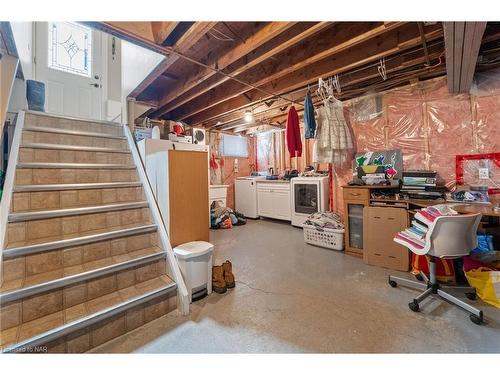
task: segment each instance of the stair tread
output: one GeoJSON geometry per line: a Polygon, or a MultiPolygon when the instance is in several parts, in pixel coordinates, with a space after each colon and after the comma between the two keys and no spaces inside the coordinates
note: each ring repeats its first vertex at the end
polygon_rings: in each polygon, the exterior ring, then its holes
{"type": "Polygon", "coordinates": [[[59,134],[72,135],[94,137],[101,138],[120,139],[124,140],[127,137],[120,135],[115,135],[111,134],[94,132],[90,131],[77,130],[73,130],[62,128],[58,128],[47,126],[38,126],[28,125],[23,128],[23,131],[41,132],[45,132],[59,134]]]}
{"type": "Polygon", "coordinates": [[[128,164],[106,163],[70,163],[48,162],[18,162],[15,168],[30,169],[37,169],[41,168],[46,169],[105,169],[136,169],[135,164],[128,164]]]}
{"type": "Polygon", "coordinates": [[[147,225],[151,225],[153,222],[145,222],[143,223],[136,223],[105,228],[101,229],[83,232],[74,233],[65,235],[54,236],[16,242],[9,242],[6,247],[6,249],[42,244],[49,242],[58,241],[77,238],[97,234],[101,234],[113,231],[125,229],[129,229],[141,226],[147,225]]]}
{"type": "Polygon", "coordinates": [[[58,184],[26,184],[28,185],[19,184],[15,185],[13,189],[13,193],[26,192],[42,192],[70,190],[81,190],[104,189],[109,189],[116,188],[116,189],[132,187],[141,187],[142,183],[138,181],[131,181],[129,182],[112,182],[90,183],[80,183],[58,184]]]}
{"type": "MultiPolygon", "coordinates": [[[[48,207],[38,208],[30,208],[26,210],[18,211],[12,211],[9,213],[14,215],[21,214],[44,212],[61,211],[71,210],[79,208],[95,207],[108,206],[113,206],[117,204],[128,204],[146,202],[142,199],[137,199],[137,195],[130,200],[117,200],[114,202],[110,202],[102,203],[98,202],[84,203],[75,203],[62,208],[60,207],[46,208],[48,207]]],[[[141,184],[137,186],[115,187],[106,188],[109,189],[119,189],[140,188],[141,184]]],[[[60,190],[52,190],[49,192],[57,192],[60,190]]],[[[97,188],[91,188],[88,190],[97,190],[97,188]]],[[[36,193],[45,193],[43,191],[36,193]]],[[[96,199],[102,199],[100,196],[96,199]]],[[[71,192],[74,190],[68,190],[71,192]]],[[[18,192],[14,192],[15,195],[18,192]]]]}
{"type": "Polygon", "coordinates": [[[102,312],[119,304],[124,303],[147,293],[162,289],[174,283],[167,275],[162,275],[157,277],[135,285],[94,299],[65,309],[5,330],[0,330],[0,347],[7,347],[62,326],[91,315],[102,312]]]}
{"type": "Polygon", "coordinates": [[[65,208],[36,210],[15,212],[9,213],[8,220],[9,223],[16,222],[20,222],[34,220],[48,219],[58,217],[63,217],[84,215],[96,213],[103,213],[138,208],[144,208],[148,207],[148,202],[144,200],[137,200],[133,201],[104,204],[95,205],[95,204],[84,206],[78,206],[65,208]]]}
{"type": "Polygon", "coordinates": [[[98,152],[121,153],[131,153],[127,146],[127,148],[100,147],[94,146],[84,146],[52,143],[28,142],[30,143],[22,143],[19,148],[34,148],[38,149],[59,150],[84,151],[98,152]]]}
{"type": "Polygon", "coordinates": [[[0,288],[0,293],[10,292],[35,285],[53,281],[64,277],[76,275],[84,272],[93,271],[109,266],[120,263],[140,258],[144,256],[163,252],[163,250],[157,246],[153,246],[142,249],[132,251],[125,254],[117,255],[88,262],[78,265],[65,267],[56,270],[25,277],[18,279],[5,282],[0,288]]]}

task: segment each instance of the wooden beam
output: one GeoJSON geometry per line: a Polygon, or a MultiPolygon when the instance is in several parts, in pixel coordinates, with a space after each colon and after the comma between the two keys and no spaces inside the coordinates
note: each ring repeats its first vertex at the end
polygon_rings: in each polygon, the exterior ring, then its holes
{"type": "MultiPolygon", "coordinates": [[[[383,34],[398,27],[394,23],[382,25],[374,29],[370,24],[360,23],[355,23],[351,25],[337,24],[335,29],[327,30],[317,43],[313,44],[305,42],[297,45],[278,56],[276,60],[269,60],[248,72],[241,78],[247,82],[251,82],[256,86],[263,86],[276,92],[273,81],[302,70],[306,67],[325,61],[332,56],[334,60],[337,54],[344,52],[343,56],[352,55],[355,47],[373,39],[379,38],[383,34]]],[[[240,95],[249,89],[233,82],[229,82],[210,92],[210,98],[202,97],[177,111],[173,112],[171,117],[181,120],[186,119],[201,111],[240,95]]],[[[402,38],[417,34],[416,30],[409,25],[402,28],[402,38]]],[[[401,38],[398,35],[395,31],[391,34],[393,43],[401,38]]],[[[331,62],[327,63],[331,67],[331,62]]]]}
{"type": "Polygon", "coordinates": [[[108,21],[104,22],[104,23],[115,28],[127,33],[127,34],[134,35],[138,36],[152,42],[156,42],[153,34],[151,22],[140,22],[108,21]]]}
{"type": "Polygon", "coordinates": [[[454,92],[459,92],[461,71],[462,58],[463,52],[465,32],[465,22],[460,22],[455,24],[454,38],[453,53],[454,57],[453,60],[454,70],[455,74],[453,78],[453,84],[454,92]]]}
{"type": "Polygon", "coordinates": [[[185,52],[195,44],[217,24],[217,22],[195,22],[177,41],[173,48],[175,50],[181,52],[185,52]]]}
{"type": "MultiPolygon", "coordinates": [[[[397,73],[396,77],[412,74],[417,77],[421,74],[425,74],[433,69],[438,68],[438,63],[431,67],[423,67],[415,72],[415,67],[426,64],[427,58],[420,50],[405,58],[398,56],[386,63],[387,71],[389,78],[389,84],[392,75],[397,73]]],[[[363,91],[367,91],[371,89],[367,82],[379,79],[379,74],[376,66],[351,74],[342,79],[344,89],[339,98],[343,99],[351,93],[352,87],[363,84],[363,91]]],[[[262,110],[254,109],[254,117],[258,119],[262,116],[266,118],[274,118],[278,116],[286,115],[287,111],[282,111],[278,104],[276,107],[262,110]]],[[[240,131],[236,129],[244,127],[241,124],[244,115],[232,118],[232,123],[222,124],[222,129],[227,130],[240,131]]],[[[429,48],[430,55],[428,55],[430,60],[437,60],[442,53],[443,45],[439,44],[429,48]]],[[[296,93],[303,97],[308,87],[296,93]]],[[[313,100],[315,97],[313,90],[313,100]]]]}
{"type": "MultiPolygon", "coordinates": [[[[326,25],[319,24],[312,28],[307,30],[286,42],[285,42],[255,59],[249,61],[240,68],[230,73],[233,75],[239,75],[260,64],[260,68],[256,73],[260,75],[264,74],[268,81],[278,77],[278,74],[284,75],[288,73],[287,68],[293,70],[299,69],[302,65],[314,62],[356,45],[360,42],[394,29],[402,25],[404,23],[393,22],[389,22],[376,27],[371,26],[375,23],[341,23],[337,24],[335,29],[320,38],[318,43],[310,43],[304,40],[313,34],[324,31],[326,25]],[[277,58],[278,62],[267,60],[270,57],[275,56],[293,46],[295,47],[288,54],[292,57],[277,58]],[[307,52],[314,48],[323,51],[317,54],[307,52]],[[290,61],[295,58],[296,64],[290,68],[290,61]],[[275,72],[273,76],[271,72],[275,72]],[[324,47],[328,46],[332,48],[324,47]]],[[[202,94],[219,86],[228,80],[223,78],[198,87],[193,95],[187,97],[176,99],[175,103],[153,114],[159,117],[168,112],[194,99],[202,94]]],[[[255,73],[253,74],[246,74],[242,79],[248,81],[255,81],[255,73]]]]}
{"type": "Polygon", "coordinates": [[[155,22],[151,22],[151,27],[153,36],[155,43],[160,44],[158,45],[163,45],[164,43],[177,26],[178,26],[179,22],[157,22],[153,21],[155,22]]]}
{"type": "Polygon", "coordinates": [[[470,54],[468,60],[462,67],[462,74],[460,88],[459,87],[460,92],[468,92],[470,89],[474,75],[478,57],[483,35],[486,27],[486,22],[474,22],[474,28],[471,27],[470,23],[467,23],[466,30],[466,34],[467,40],[470,40],[470,54]]]}
{"type": "MultiPolygon", "coordinates": [[[[313,64],[303,66],[298,70],[283,76],[277,72],[278,78],[268,82],[267,78],[262,79],[267,83],[261,87],[270,88],[279,93],[288,92],[315,82],[320,77],[326,77],[348,71],[371,62],[377,61],[382,58],[419,45],[421,41],[417,28],[413,27],[404,31],[398,31],[383,37],[377,37],[374,41],[369,40],[359,44],[354,50],[350,49],[327,59],[323,59],[313,64]]],[[[228,95],[213,98],[205,98],[204,108],[187,108],[178,118],[185,118],[190,124],[199,124],[210,120],[223,114],[231,113],[248,104],[241,96],[242,92],[235,91],[228,95]]],[[[431,41],[442,36],[442,30],[440,26],[432,29],[426,35],[427,40],[431,41]]],[[[257,103],[268,98],[261,96],[259,92],[252,90],[246,93],[257,103]]]]}
{"type": "MultiPolygon", "coordinates": [[[[217,22],[196,22],[177,42],[172,48],[179,52],[185,53],[205,35],[217,22]]],[[[146,78],[130,93],[129,97],[137,97],[162,74],[180,58],[177,54],[167,54],[166,58],[160,62],[146,78]]]]}
{"type": "MultiPolygon", "coordinates": [[[[223,83],[230,79],[227,77],[217,77],[208,84],[200,85],[216,74],[213,70],[203,69],[197,74],[187,80],[171,90],[164,98],[160,99],[160,103],[163,103],[162,107],[155,115],[160,116],[175,109],[223,83]],[[191,91],[189,95],[181,97],[189,91],[191,91]]],[[[213,65],[220,69],[224,69],[238,60],[248,55],[269,41],[283,33],[296,24],[293,22],[271,22],[252,36],[217,60],[213,65]]],[[[265,60],[331,25],[329,22],[319,22],[306,29],[302,32],[286,39],[265,52],[250,59],[246,58],[239,68],[230,71],[232,76],[236,76],[255,66],[265,60]]]]}
{"type": "MultiPolygon", "coordinates": [[[[399,56],[386,62],[387,71],[389,78],[396,73],[399,75],[404,74],[400,71],[411,69],[418,65],[422,65],[426,63],[426,57],[421,55],[421,51],[420,51],[407,55],[407,57],[399,56]]],[[[364,83],[379,78],[379,74],[376,65],[361,71],[349,74],[345,79],[341,78],[343,84],[344,90],[340,97],[341,99],[350,91],[352,86],[363,84],[367,86],[363,88],[364,92],[370,89],[369,83],[364,83]]],[[[257,119],[263,114],[267,117],[272,117],[281,113],[286,113],[287,107],[283,107],[284,111],[279,108],[285,104],[279,101],[272,105],[269,109],[262,105],[254,108],[254,114],[257,119]]],[[[222,122],[215,127],[221,127],[228,130],[233,129],[240,126],[230,125],[241,121],[244,112],[238,112],[231,118],[228,117],[216,119],[222,122]]],[[[429,48],[430,53],[429,58],[433,60],[439,59],[442,54],[443,46],[441,42],[429,48]]],[[[303,98],[308,87],[306,87],[294,93],[298,97],[303,98]]],[[[437,64],[428,69],[433,69],[439,65],[437,64]]],[[[423,70],[424,75],[428,70],[423,70]]],[[[214,125],[208,127],[213,127],[214,125]]]]}
{"type": "Polygon", "coordinates": [[[486,27],[486,22],[444,22],[445,49],[448,86],[449,93],[459,93],[468,92],[471,86],[483,35],[486,27]]]}
{"type": "Polygon", "coordinates": [[[218,73],[238,82],[244,86],[254,89],[266,95],[269,95],[273,97],[281,97],[280,95],[263,89],[239,80],[237,77],[233,77],[222,71],[211,67],[205,63],[189,56],[185,53],[179,52],[172,48],[159,46],[150,41],[147,40],[136,35],[131,35],[117,28],[102,22],[81,22],[81,23],[105,32],[131,42],[139,46],[152,50],[161,54],[168,55],[170,54],[175,55],[189,63],[206,68],[215,69],[218,73]]]}
{"type": "Polygon", "coordinates": [[[425,36],[423,22],[417,22],[417,23],[421,37],[422,43],[426,58],[426,61],[427,65],[430,65],[430,62],[427,49],[427,44],[425,36]]]}

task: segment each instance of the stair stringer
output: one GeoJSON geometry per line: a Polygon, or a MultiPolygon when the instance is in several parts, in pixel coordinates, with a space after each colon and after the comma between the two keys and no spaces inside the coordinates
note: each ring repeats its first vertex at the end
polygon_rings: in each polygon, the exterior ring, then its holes
{"type": "Polygon", "coordinates": [[[163,249],[167,255],[167,265],[169,268],[167,274],[173,278],[177,285],[177,306],[182,315],[189,315],[189,298],[187,288],[183,278],[176,258],[171,245],[168,234],[165,228],[164,222],[143,165],[135,142],[128,125],[123,125],[125,134],[139,178],[143,185],[144,193],[149,206],[154,223],[157,224],[161,244],[163,249]]]}
{"type": "MultiPolygon", "coordinates": [[[[6,246],[6,238],[8,218],[11,204],[13,191],[15,174],[18,161],[19,151],[25,119],[25,111],[20,111],[17,116],[13,139],[10,151],[2,196],[0,203],[0,265],[2,264],[3,258],[3,251],[6,246]]],[[[3,267],[0,267],[0,287],[3,283],[3,267]]]]}

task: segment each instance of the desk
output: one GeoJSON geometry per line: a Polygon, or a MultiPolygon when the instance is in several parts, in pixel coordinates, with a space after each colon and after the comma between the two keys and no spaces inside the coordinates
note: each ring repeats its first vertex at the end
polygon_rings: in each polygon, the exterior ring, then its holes
{"type": "MultiPolygon", "coordinates": [[[[364,224],[363,213],[365,207],[382,207],[403,208],[410,214],[415,214],[417,209],[438,204],[455,204],[454,209],[460,213],[480,213],[484,217],[492,220],[496,224],[499,217],[500,219],[500,213],[493,210],[495,204],[500,202],[500,196],[493,196],[491,204],[483,204],[475,203],[465,204],[454,202],[448,202],[443,199],[430,200],[422,199],[402,199],[386,198],[382,197],[378,198],[372,198],[371,193],[375,191],[393,192],[395,193],[399,192],[399,186],[354,186],[347,185],[343,186],[344,210],[345,216],[344,221],[346,230],[345,233],[345,244],[346,254],[358,256],[363,256],[364,249],[364,232],[363,228],[364,224]]],[[[492,234],[498,235],[498,231],[492,231],[492,234]]]]}
{"type": "Polygon", "coordinates": [[[390,204],[398,203],[405,205],[409,208],[413,206],[422,208],[439,204],[449,204],[456,205],[452,208],[459,213],[463,214],[470,213],[480,213],[484,216],[496,217],[500,217],[500,212],[494,211],[494,207],[500,199],[494,198],[489,204],[477,203],[460,203],[452,201],[447,201],[443,199],[430,200],[418,199],[395,199],[373,198],[370,200],[370,204],[377,205],[377,203],[389,203],[388,206],[393,206],[390,204]]]}

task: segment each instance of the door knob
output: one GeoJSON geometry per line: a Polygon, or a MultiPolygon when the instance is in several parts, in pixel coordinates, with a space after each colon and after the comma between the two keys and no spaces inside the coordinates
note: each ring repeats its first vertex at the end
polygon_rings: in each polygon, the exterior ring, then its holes
{"type": "Polygon", "coordinates": [[[88,84],[96,88],[99,88],[101,86],[97,83],[92,83],[88,84]]]}
{"type": "Polygon", "coordinates": [[[94,75],[94,79],[98,80],[99,78],[100,80],[100,76],[98,75],[94,75]]]}

